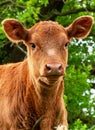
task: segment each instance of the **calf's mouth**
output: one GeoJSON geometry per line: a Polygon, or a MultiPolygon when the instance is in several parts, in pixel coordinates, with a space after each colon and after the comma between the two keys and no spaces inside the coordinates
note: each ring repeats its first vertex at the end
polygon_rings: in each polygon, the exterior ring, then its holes
{"type": "Polygon", "coordinates": [[[45,87],[52,87],[59,83],[59,82],[63,80],[64,75],[51,75],[47,76],[40,76],[38,80],[41,85],[45,87]]]}

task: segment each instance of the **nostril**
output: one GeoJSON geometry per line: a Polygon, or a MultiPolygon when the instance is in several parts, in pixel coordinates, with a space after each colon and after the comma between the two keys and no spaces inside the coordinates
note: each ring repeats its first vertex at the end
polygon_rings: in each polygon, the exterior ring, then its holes
{"type": "Polygon", "coordinates": [[[51,70],[51,66],[48,64],[46,64],[46,68],[49,72],[51,70]]]}
{"type": "Polygon", "coordinates": [[[59,70],[61,70],[59,71],[63,70],[62,64],[59,64],[58,69],[59,70]]]}

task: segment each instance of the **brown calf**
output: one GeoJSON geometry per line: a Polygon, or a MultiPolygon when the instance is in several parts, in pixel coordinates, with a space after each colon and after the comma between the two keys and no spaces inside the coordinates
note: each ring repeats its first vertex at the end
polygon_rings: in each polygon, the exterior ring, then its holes
{"type": "Polygon", "coordinates": [[[35,25],[31,29],[27,29],[18,21],[14,19],[7,19],[2,22],[5,33],[10,40],[14,42],[18,42],[23,41],[27,48],[27,59],[21,62],[12,64],[2,65],[0,67],[0,130],[53,130],[55,129],[60,130],[64,130],[68,129],[67,117],[67,113],[65,107],[63,99],[63,92],[64,88],[63,77],[64,77],[67,63],[68,53],[68,45],[72,37],[78,38],[82,38],[86,37],[89,33],[93,22],[93,18],[88,16],[83,16],[85,17],[80,17],[75,20],[69,27],[65,28],[57,23],[56,22],[48,21],[40,22],[35,25]]]}

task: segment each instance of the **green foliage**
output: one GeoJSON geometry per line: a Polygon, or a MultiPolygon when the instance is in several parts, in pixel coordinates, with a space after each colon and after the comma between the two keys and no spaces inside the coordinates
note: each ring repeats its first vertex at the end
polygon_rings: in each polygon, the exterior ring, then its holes
{"type": "Polygon", "coordinates": [[[70,128],[70,130],[87,130],[88,128],[86,124],[83,124],[81,120],[79,119],[77,119],[72,125],[70,128]]]}
{"type": "Polygon", "coordinates": [[[90,85],[87,81],[87,79],[89,76],[89,74],[90,66],[86,66],[83,68],[80,67],[76,69],[75,66],[71,65],[73,66],[68,67],[67,72],[67,74],[65,78],[65,92],[67,96],[67,107],[69,115],[69,117],[68,117],[71,122],[73,122],[74,119],[76,119],[76,117],[80,117],[81,112],[82,114],[82,109],[86,107],[86,109],[88,105],[89,107],[88,103],[90,99],[90,94],[86,94],[84,93],[87,91],[89,93],[91,85],[90,87],[90,85]],[[76,109],[77,107],[77,111],[76,109]]]}
{"type": "Polygon", "coordinates": [[[38,13],[39,15],[40,8],[36,8],[31,6],[27,8],[23,11],[22,12],[18,12],[16,18],[20,20],[24,25],[25,23],[27,27],[28,24],[28,28],[29,27],[34,24],[35,24],[35,22],[39,20],[38,13]],[[29,24],[30,22],[31,20],[31,25],[29,24]],[[31,12],[32,12],[32,13],[31,14],[31,12]],[[22,16],[23,16],[23,17],[22,18],[22,16]]]}
{"type": "Polygon", "coordinates": [[[95,125],[94,125],[89,128],[86,123],[85,125],[80,119],[78,119],[73,123],[72,124],[69,128],[71,130],[95,130],[95,125]]]}

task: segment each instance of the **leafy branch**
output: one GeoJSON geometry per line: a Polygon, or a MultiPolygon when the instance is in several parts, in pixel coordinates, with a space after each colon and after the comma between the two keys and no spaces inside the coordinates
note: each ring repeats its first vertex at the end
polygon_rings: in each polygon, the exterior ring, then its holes
{"type": "Polygon", "coordinates": [[[15,4],[17,3],[11,0],[7,0],[5,1],[4,1],[0,3],[0,7],[10,3],[11,4],[14,6],[18,7],[22,9],[25,9],[25,6],[15,4]]]}
{"type": "Polygon", "coordinates": [[[66,12],[62,13],[58,12],[54,12],[54,15],[59,16],[66,16],[71,14],[75,14],[81,12],[86,12],[84,11],[88,12],[86,11],[91,12],[95,12],[95,8],[79,8],[81,9],[78,9],[74,10],[76,9],[70,10],[69,10],[66,12]]]}
{"type": "MultiPolygon", "coordinates": [[[[50,10],[52,11],[47,14],[47,19],[46,20],[52,19],[54,17],[61,16],[65,16],[73,14],[76,14],[80,12],[95,12],[95,8],[85,7],[87,8],[81,7],[83,8],[69,10],[65,12],[62,13],[57,10],[50,10]]],[[[40,16],[42,17],[41,13],[40,16]]],[[[43,17],[44,17],[44,16],[43,15],[43,17]]]]}

